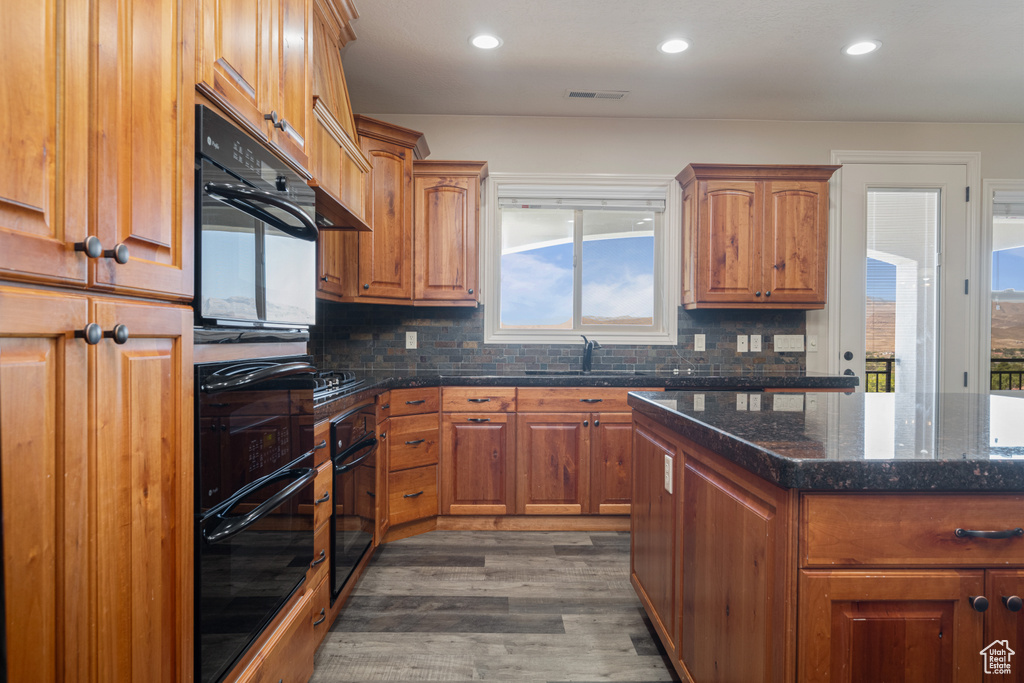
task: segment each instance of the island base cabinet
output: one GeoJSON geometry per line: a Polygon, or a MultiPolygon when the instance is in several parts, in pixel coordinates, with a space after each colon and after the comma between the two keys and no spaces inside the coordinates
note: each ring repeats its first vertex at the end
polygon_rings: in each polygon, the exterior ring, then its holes
{"type": "Polygon", "coordinates": [[[1024,569],[1004,570],[990,569],[986,571],[986,587],[985,594],[990,602],[990,607],[986,614],[986,633],[983,641],[986,645],[998,640],[1005,640],[1009,649],[1016,653],[1010,660],[1010,673],[989,674],[985,678],[986,683],[1024,683],[1024,623],[1024,609],[1016,608],[1020,603],[1012,598],[1024,599],[1024,569]]]}
{"type": "Polygon", "coordinates": [[[969,598],[984,593],[983,572],[938,569],[917,571],[865,570],[803,570],[800,575],[799,680],[826,683],[873,683],[890,680],[895,683],[980,683],[983,679],[983,663],[979,648],[983,639],[984,615],[972,609],[969,598]]]}

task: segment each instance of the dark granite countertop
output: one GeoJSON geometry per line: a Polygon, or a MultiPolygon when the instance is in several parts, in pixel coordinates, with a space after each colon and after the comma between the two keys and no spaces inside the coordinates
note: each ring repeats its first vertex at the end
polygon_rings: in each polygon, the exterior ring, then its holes
{"type": "Polygon", "coordinates": [[[637,411],[772,483],[786,488],[844,491],[1024,491],[1024,392],[1017,396],[998,395],[944,394],[929,399],[913,394],[820,393],[746,394],[735,392],[668,391],[630,393],[629,404],[637,411]],[[746,399],[747,410],[738,410],[736,401],[746,399]]]}
{"type": "Polygon", "coordinates": [[[575,372],[488,374],[469,372],[427,370],[389,371],[355,370],[356,377],[366,382],[358,393],[318,406],[316,412],[317,421],[335,414],[338,406],[347,406],[390,389],[442,386],[511,386],[534,387],[605,387],[648,388],[663,387],[667,389],[697,388],[711,390],[746,389],[799,389],[803,388],[832,389],[854,388],[858,383],[856,377],[799,372],[750,374],[738,371],[730,373],[636,373],[632,372],[612,373],[595,372],[584,374],[575,372]]]}

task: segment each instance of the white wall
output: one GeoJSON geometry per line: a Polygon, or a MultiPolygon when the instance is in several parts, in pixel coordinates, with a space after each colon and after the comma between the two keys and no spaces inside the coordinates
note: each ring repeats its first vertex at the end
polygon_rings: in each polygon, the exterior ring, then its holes
{"type": "Polygon", "coordinates": [[[964,124],[808,122],[733,120],[637,119],[368,114],[377,118],[425,133],[432,159],[487,160],[492,172],[676,174],[691,162],[711,163],[828,164],[831,150],[951,151],[981,152],[982,178],[1024,178],[1024,124],[964,124]]]}

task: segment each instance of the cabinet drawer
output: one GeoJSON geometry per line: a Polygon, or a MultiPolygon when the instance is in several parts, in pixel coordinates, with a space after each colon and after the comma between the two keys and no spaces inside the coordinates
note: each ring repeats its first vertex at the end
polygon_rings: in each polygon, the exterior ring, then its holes
{"type": "Polygon", "coordinates": [[[436,386],[430,388],[391,390],[389,402],[390,406],[388,414],[393,417],[397,416],[437,412],[439,408],[439,390],[436,386]]]}
{"type": "Polygon", "coordinates": [[[437,466],[428,466],[391,473],[388,478],[389,494],[389,514],[391,526],[422,518],[438,515],[437,466]]]}
{"type": "Polygon", "coordinates": [[[389,471],[395,471],[428,465],[436,465],[438,461],[439,447],[439,418],[436,414],[404,416],[391,419],[388,435],[389,447],[389,471]]]}
{"type": "Polygon", "coordinates": [[[319,467],[314,484],[313,497],[314,529],[318,529],[330,519],[333,496],[333,468],[332,463],[328,462],[319,467]]]}
{"type": "Polygon", "coordinates": [[[313,633],[313,651],[317,649],[330,628],[331,623],[329,619],[330,613],[330,590],[329,577],[325,576],[313,591],[309,604],[309,618],[311,622],[313,633]]]}
{"type": "Polygon", "coordinates": [[[632,410],[627,403],[627,396],[630,391],[663,391],[659,388],[519,388],[517,396],[517,412],[628,412],[632,410]]]}
{"type": "Polygon", "coordinates": [[[1024,495],[938,494],[809,494],[802,495],[800,510],[800,558],[803,566],[867,565],[886,566],[943,566],[974,567],[1024,564],[1024,536],[1012,536],[1004,539],[956,537],[955,529],[993,531],[1024,528],[1024,495]]]}
{"type": "Polygon", "coordinates": [[[306,586],[315,586],[328,575],[328,571],[330,548],[330,524],[324,524],[314,532],[314,556],[311,560],[306,582],[306,586]]]}
{"type": "Polygon", "coordinates": [[[330,420],[325,420],[316,424],[314,428],[314,467],[319,467],[324,463],[328,461],[330,457],[330,420]]]}
{"type": "Polygon", "coordinates": [[[442,391],[442,411],[447,412],[516,412],[516,387],[444,387],[442,391]]]}

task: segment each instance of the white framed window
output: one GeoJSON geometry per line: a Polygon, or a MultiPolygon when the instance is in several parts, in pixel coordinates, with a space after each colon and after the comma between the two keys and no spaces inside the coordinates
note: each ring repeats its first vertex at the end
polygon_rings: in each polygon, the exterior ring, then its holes
{"type": "Polygon", "coordinates": [[[486,198],[487,214],[483,244],[485,343],[578,343],[582,334],[606,344],[676,344],[680,255],[679,228],[680,190],[673,176],[578,176],[490,174],[486,198]]]}

